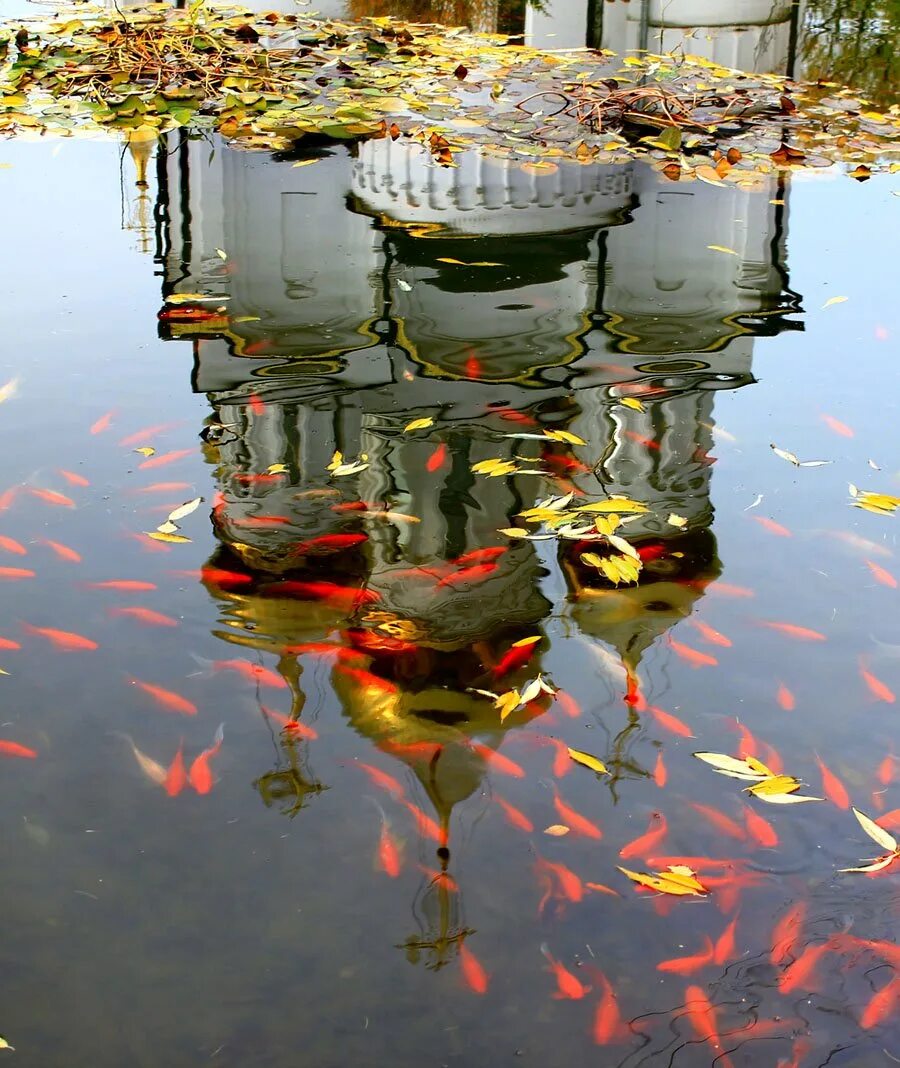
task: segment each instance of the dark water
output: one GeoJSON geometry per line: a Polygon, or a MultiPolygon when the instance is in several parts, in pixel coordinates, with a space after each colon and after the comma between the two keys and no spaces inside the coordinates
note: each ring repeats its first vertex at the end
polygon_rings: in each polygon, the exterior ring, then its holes
{"type": "Polygon", "coordinates": [[[0,285],[7,314],[0,381],[19,380],[0,410],[4,463],[0,533],[27,551],[0,550],[2,567],[31,569],[34,577],[2,578],[2,636],[22,646],[0,650],[5,702],[0,737],[37,751],[36,759],[0,756],[3,853],[0,1026],[22,1066],[371,1065],[601,1064],[744,1065],[883,1065],[900,1056],[896,1011],[864,1027],[866,1005],[894,975],[885,959],[860,948],[827,954],[796,989],[780,990],[772,927],[795,904],[807,905],[791,956],[838,933],[891,942],[896,925],[896,877],[835,874],[879,850],[836,802],[766,806],[692,757],[693,750],[754,751],[824,793],[818,757],[869,814],[900,808],[900,766],[876,773],[896,745],[896,708],[898,623],[896,519],[850,508],[847,484],[897,494],[896,174],[859,184],[835,172],[795,173],[755,191],[668,183],[646,166],[574,168],[538,177],[468,156],[455,172],[430,169],[396,145],[324,152],[308,167],[170,135],[142,190],[116,144],[3,142],[0,155],[7,242],[0,285]],[[613,589],[555,541],[514,542],[497,532],[540,500],[572,490],[593,501],[618,492],[651,507],[627,532],[647,558],[639,585],[613,589]],[[665,900],[638,893],[618,870],[671,854],[728,860],[708,898],[665,900]],[[141,770],[125,737],[166,768],[183,742],[187,768],[225,725],[210,792],[168,794],[141,770]],[[500,718],[482,691],[522,686],[539,671],[566,695],[500,718]],[[735,948],[688,976],[657,970],[658,961],[697,954],[735,919],[735,948]],[[213,295],[219,317],[188,323],[158,316],[173,293],[213,295]],[[693,985],[715,1004],[721,1048],[701,1041],[686,1009],[693,985]],[[598,1047],[594,1017],[605,991],[597,968],[613,986],[624,1025],[598,1047]],[[195,495],[205,502],[179,525],[190,543],[167,545],[144,536],[195,495]],[[542,944],[590,990],[582,999],[556,999],[542,944]],[[407,800],[443,829],[444,850],[398,798],[361,765],[396,777],[407,800]],[[664,843],[623,860],[619,855],[657,813],[668,822],[664,843]],[[498,679],[492,671],[517,641],[539,637],[530,663],[498,679]],[[401,851],[397,878],[379,861],[380,805],[401,851]],[[82,634],[98,648],[64,652],[27,626],[82,634]],[[509,546],[490,569],[455,581],[467,553],[509,546]],[[544,474],[475,475],[472,464],[501,456],[544,474]],[[197,706],[196,716],[167,709],[131,679],[162,687],[197,706]],[[766,818],[780,841],[765,848],[748,832],[747,810],[766,818]],[[564,745],[606,761],[607,777],[560,758],[564,745]],[[590,838],[554,807],[555,792],[603,834],[590,838]],[[336,449],[366,469],[336,478],[327,468],[336,449]],[[488,973],[486,993],[464,970],[461,945],[488,973]],[[772,452],[770,443],[828,466],[796,468],[772,452]],[[825,640],[800,641],[763,621],[815,629],[825,640]],[[625,702],[627,666],[650,707],[625,702]],[[295,715],[315,739],[283,732],[278,718],[295,715]],[[510,435],[574,433],[586,446],[510,435]],[[148,591],[95,588],[106,581],[153,583],[148,591]],[[47,539],[76,550],[81,562],[58,557],[47,539]],[[879,700],[861,674],[861,662],[884,689],[879,700]],[[548,884],[548,861],[573,873],[548,884]],[[123,607],[164,614],[152,624],[123,607]],[[500,801],[521,811],[514,827],[500,801]]]}

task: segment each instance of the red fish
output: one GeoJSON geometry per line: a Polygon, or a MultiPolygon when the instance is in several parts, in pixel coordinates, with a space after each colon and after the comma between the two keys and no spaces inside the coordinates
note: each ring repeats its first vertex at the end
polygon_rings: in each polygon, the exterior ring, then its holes
{"type": "Polygon", "coordinates": [[[325,581],[302,582],[298,581],[283,581],[271,587],[272,593],[294,595],[307,599],[321,600],[343,611],[351,611],[366,604],[378,603],[382,596],[375,591],[362,588],[348,587],[325,581]]]}
{"type": "Polygon", "coordinates": [[[797,640],[808,641],[823,641],[827,640],[825,635],[820,632],[804,627],[788,623],[772,621],[760,621],[760,625],[770,628],[784,634],[797,640]]]}
{"type": "Polygon", "coordinates": [[[666,786],[668,775],[661,750],[657,755],[657,759],[654,767],[653,776],[654,782],[660,789],[666,786]]]}
{"type": "Polygon", "coordinates": [[[696,803],[689,803],[691,807],[702,816],[719,831],[740,841],[744,841],[746,837],[744,830],[736,822],[714,808],[696,803]]]}
{"type": "Polygon", "coordinates": [[[50,628],[37,627],[26,623],[21,625],[27,633],[45,638],[57,647],[61,652],[91,651],[100,648],[97,642],[76,633],[50,628]]]}
{"type": "Polygon", "coordinates": [[[266,406],[260,396],[255,392],[250,392],[248,399],[248,406],[253,414],[257,416],[261,416],[265,414],[266,410],[266,406]]]}
{"type": "Polygon", "coordinates": [[[287,683],[281,675],[261,665],[240,659],[227,659],[213,662],[213,667],[219,670],[228,671],[233,671],[247,680],[257,684],[282,689],[287,688],[287,683]]]}
{"type": "Polygon", "coordinates": [[[275,515],[249,515],[233,517],[231,520],[232,525],[236,527],[249,528],[266,528],[290,525],[292,521],[287,516],[275,515]]]}
{"type": "Polygon", "coordinates": [[[895,976],[870,999],[865,1008],[860,1020],[860,1026],[865,1029],[870,1029],[876,1027],[887,1019],[893,1017],[896,1009],[900,1002],[900,976],[895,976]]]}
{"type": "Polygon", "coordinates": [[[829,415],[824,413],[820,415],[821,420],[835,433],[846,438],[854,438],[854,431],[848,425],[829,415]]]}
{"type": "Polygon", "coordinates": [[[571,695],[564,691],[558,690],[555,695],[555,700],[559,705],[564,714],[570,718],[574,719],[583,717],[583,712],[579,705],[571,695]]]}
{"type": "Polygon", "coordinates": [[[694,974],[714,961],[714,947],[712,941],[706,936],[704,940],[705,945],[703,950],[698,954],[664,960],[658,963],[656,967],[658,971],[686,976],[694,974]]]}
{"type": "Polygon", "coordinates": [[[865,562],[876,580],[881,584],[889,588],[898,588],[898,582],[894,576],[884,568],[872,561],[867,559],[865,562]]]}
{"type": "Polygon", "coordinates": [[[142,494],[169,492],[178,492],[191,489],[192,483],[173,481],[175,482],[158,482],[134,491],[134,492],[142,494]]]}
{"type": "Polygon", "coordinates": [[[6,511],[11,505],[18,494],[19,490],[19,486],[14,486],[4,491],[0,496],[0,511],[6,511]]]}
{"type": "Polygon", "coordinates": [[[534,826],[531,820],[517,808],[494,793],[493,799],[501,808],[508,822],[514,827],[526,833],[530,833],[534,831],[534,826]]]}
{"type": "Polygon", "coordinates": [[[532,417],[515,409],[507,408],[495,409],[494,414],[498,415],[501,419],[517,423],[521,425],[535,427],[539,425],[538,421],[532,417]]]}
{"type": "Polygon", "coordinates": [[[883,759],[879,765],[877,772],[878,781],[885,786],[891,783],[893,776],[894,758],[893,754],[888,754],[883,759]]]}
{"type": "Polygon", "coordinates": [[[362,668],[348,666],[344,664],[339,664],[336,669],[340,674],[353,679],[368,690],[387,695],[392,695],[399,692],[399,687],[393,682],[362,668]]]}
{"type": "Polygon", "coordinates": [[[539,907],[541,913],[545,903],[553,893],[554,882],[559,895],[564,899],[577,904],[583,899],[584,889],[581,879],[564,864],[551,862],[539,857],[535,863],[535,868],[541,878],[546,883],[547,889],[539,907]]]}
{"type": "MultiPolygon", "coordinates": [[[[206,583],[224,588],[250,585],[253,581],[252,577],[242,573],[224,569],[206,566],[200,569],[199,577],[206,583]]],[[[193,577],[196,572],[172,572],[176,574],[187,575],[193,577]]]]}
{"type": "Polygon", "coordinates": [[[600,828],[573,809],[560,798],[558,791],[554,789],[554,807],[561,820],[570,827],[572,832],[596,840],[602,839],[603,835],[600,828]]]}
{"type": "Polygon", "coordinates": [[[484,995],[488,989],[489,981],[489,976],[473,952],[466,947],[461,941],[458,945],[458,956],[463,977],[470,990],[479,995],[484,995]]]}
{"type": "Polygon", "coordinates": [[[529,662],[534,653],[539,642],[535,641],[524,645],[515,645],[508,650],[492,670],[493,678],[498,679],[529,662]]]}
{"type": "Polygon", "coordinates": [[[156,590],[157,586],[155,583],[138,580],[108,580],[106,581],[84,583],[84,588],[95,589],[113,590],[127,592],[142,592],[156,590]]]}
{"type": "Polygon", "coordinates": [[[79,487],[86,487],[90,485],[89,480],[79,474],[63,469],[57,469],[59,474],[71,485],[79,487]]]}
{"type": "Polygon", "coordinates": [[[551,971],[557,983],[557,990],[552,997],[556,999],[565,999],[578,1000],[584,997],[589,993],[591,988],[586,986],[570,971],[559,961],[552,956],[546,944],[541,944],[541,952],[547,960],[551,971]]]}
{"type": "Polygon", "coordinates": [[[38,755],[37,751],[31,748],[12,741],[0,739],[0,755],[29,759],[35,759],[38,755]]]}
{"type": "Polygon", "coordinates": [[[494,563],[484,563],[471,566],[445,576],[436,583],[436,588],[461,585],[471,582],[481,581],[498,569],[498,565],[494,563]]]}
{"type": "Polygon", "coordinates": [[[117,617],[122,616],[133,618],[142,623],[150,626],[175,627],[179,625],[179,621],[170,616],[139,606],[128,606],[108,609],[107,613],[111,616],[117,617]]]}
{"type": "Polygon", "coordinates": [[[168,711],[186,715],[195,715],[199,710],[194,703],[174,692],[153,684],[148,683],[131,677],[128,681],[142,690],[150,696],[163,708],[168,711]]]}
{"type": "Polygon", "coordinates": [[[179,424],[175,423],[163,423],[145,427],[121,439],[118,443],[119,446],[125,448],[139,445],[145,442],[149,439],[175,428],[179,424]]]}
{"type": "Polygon", "coordinates": [[[380,867],[390,878],[398,878],[401,872],[401,866],[400,851],[396,841],[391,832],[390,822],[380,805],[375,802],[381,816],[381,826],[377,854],[380,867]]]}
{"type": "Polygon", "coordinates": [[[862,678],[873,697],[887,703],[894,703],[896,699],[895,695],[891,689],[883,682],[865,668],[861,661],[860,666],[860,674],[862,678]]]}
{"type": "Polygon", "coordinates": [[[36,573],[32,570],[28,569],[12,567],[0,567],[0,579],[11,580],[17,580],[36,577],[36,573]]]}
{"type": "Polygon", "coordinates": [[[777,701],[781,708],[786,711],[792,711],[796,706],[795,698],[792,692],[783,684],[779,684],[777,695],[777,701]]]}
{"type": "Polygon", "coordinates": [[[168,465],[191,455],[195,452],[192,448],[186,448],[156,455],[141,462],[137,467],[142,470],[153,469],[168,465]]]}
{"type": "Polygon", "coordinates": [[[768,517],[760,516],[753,516],[751,518],[769,532],[777,536],[786,537],[792,537],[792,532],[787,528],[768,517]]]}
{"type": "Polygon", "coordinates": [[[648,705],[647,710],[653,717],[660,726],[674,734],[682,737],[693,738],[694,736],[687,724],[670,713],[656,706],[648,705]]]}
{"type": "Polygon", "coordinates": [[[643,563],[648,563],[667,555],[669,550],[665,543],[660,542],[639,546],[634,546],[643,563]]]}
{"type": "Polygon", "coordinates": [[[405,789],[402,783],[392,775],[370,764],[355,760],[352,765],[361,769],[377,787],[385,790],[396,800],[402,800],[405,793],[405,789]]]}
{"type": "Polygon", "coordinates": [[[435,473],[440,470],[446,461],[448,453],[447,444],[442,442],[435,448],[426,461],[426,470],[430,473],[435,473]]]}
{"type": "Polygon", "coordinates": [[[625,437],[649,449],[660,451],[660,444],[657,442],[632,430],[627,429],[623,431],[625,437]]]}
{"type": "Polygon", "coordinates": [[[687,986],[685,993],[685,1016],[698,1038],[712,1046],[718,1053],[715,1063],[723,1068],[730,1068],[730,1061],[722,1052],[721,1040],[719,1035],[715,1009],[704,992],[699,986],[687,986]]]}
{"type": "Polygon", "coordinates": [[[55,491],[44,489],[29,487],[28,491],[34,496],[50,504],[63,507],[75,507],[75,503],[72,499],[65,495],[55,491]]]}
{"type": "Polygon", "coordinates": [[[565,744],[557,739],[547,737],[546,741],[554,750],[554,757],[552,767],[552,772],[554,776],[558,778],[563,777],[568,774],[572,769],[572,761],[569,755],[568,748],[565,744]]]}
{"type": "Polygon", "coordinates": [[[652,813],[649,820],[647,829],[645,833],[624,846],[619,853],[620,857],[627,859],[646,856],[661,845],[668,832],[667,824],[664,816],[660,813],[652,813]]]}
{"type": "Polygon", "coordinates": [[[832,947],[828,941],[819,945],[809,946],[783,971],[778,976],[776,983],[782,994],[789,994],[799,989],[806,993],[813,989],[809,985],[815,969],[824,956],[832,947]]]}
{"type": "Polygon", "coordinates": [[[646,709],[647,703],[640,689],[640,681],[638,677],[631,669],[626,670],[626,691],[624,695],[624,702],[640,711],[646,709]]]}
{"type": "Polygon", "coordinates": [[[850,800],[847,790],[841,781],[824,763],[817,755],[816,760],[822,777],[823,791],[828,799],[838,807],[845,810],[850,808],[850,800]]]}
{"type": "Polygon", "coordinates": [[[56,555],[60,559],[70,562],[78,563],[82,561],[81,555],[75,550],[59,542],[44,538],[38,539],[40,543],[45,545],[51,549],[56,555]]]}
{"type": "Polygon", "coordinates": [[[602,990],[601,998],[596,1008],[593,1020],[592,1034],[595,1044],[602,1046],[619,1041],[630,1034],[628,1029],[621,1017],[617,997],[611,984],[604,974],[597,969],[593,969],[602,990]]]}
{"type": "Polygon", "coordinates": [[[712,644],[722,647],[731,647],[733,643],[725,636],[704,622],[692,616],[689,621],[700,633],[705,640],[712,644]]]}
{"type": "Polygon", "coordinates": [[[430,763],[443,748],[442,744],[429,742],[400,743],[387,739],[378,742],[378,748],[399,758],[405,760],[418,761],[430,763]]]}
{"type": "Polygon", "coordinates": [[[729,963],[736,957],[736,926],[739,918],[735,916],[727,926],[724,932],[717,940],[714,946],[713,957],[713,964],[724,965],[729,963]]]}
{"type": "Polygon", "coordinates": [[[292,551],[292,555],[317,554],[322,554],[340,551],[360,545],[368,540],[368,536],[364,534],[329,534],[316,537],[300,544],[292,551]]]}
{"type": "Polygon", "coordinates": [[[0,649],[9,650],[16,650],[21,648],[20,643],[10,639],[0,637],[0,649]]]}
{"type": "Polygon", "coordinates": [[[187,783],[187,774],[183,757],[183,741],[179,747],[166,773],[166,777],[163,784],[167,794],[171,797],[179,796],[187,783]]]}
{"type": "Polygon", "coordinates": [[[220,724],[214,736],[212,745],[204,750],[193,762],[189,770],[188,779],[191,785],[198,794],[205,795],[211,791],[215,781],[209,762],[218,754],[223,743],[224,731],[224,725],[220,724]]]}
{"type": "Polygon", "coordinates": [[[313,740],[318,739],[318,733],[314,728],[281,713],[260,704],[260,709],[265,716],[279,724],[284,732],[289,735],[296,735],[304,739],[313,740]]]}
{"type": "Polygon", "coordinates": [[[472,741],[469,746],[480,758],[494,770],[501,774],[516,778],[525,778],[525,772],[521,766],[488,746],[472,741]]]}
{"type": "Polygon", "coordinates": [[[423,837],[427,837],[436,842],[442,847],[446,847],[447,841],[447,832],[417,806],[407,800],[402,800],[403,804],[415,819],[418,833],[423,837]]]}
{"type": "Polygon", "coordinates": [[[469,348],[467,358],[464,365],[464,373],[466,378],[474,380],[480,379],[483,375],[483,369],[481,363],[473,351],[469,348]]]}
{"type": "Polygon", "coordinates": [[[96,435],[108,429],[115,414],[115,410],[110,410],[94,422],[89,429],[90,435],[96,435]]]}
{"type": "Polygon", "coordinates": [[[714,657],[696,650],[669,637],[669,644],[673,651],[682,659],[692,667],[698,668],[704,666],[714,666],[718,664],[718,660],[714,657]]]}
{"type": "Polygon", "coordinates": [[[508,546],[500,546],[498,547],[490,547],[471,551],[453,560],[452,563],[460,567],[464,567],[475,564],[486,563],[491,563],[510,550],[508,546]]]}
{"type": "Polygon", "coordinates": [[[755,596],[754,591],[748,588],[718,580],[709,584],[705,588],[706,592],[736,598],[751,598],[755,596]]]}
{"type": "Polygon", "coordinates": [[[771,824],[753,809],[745,806],[744,815],[748,834],[755,843],[764,848],[775,848],[779,843],[778,836],[771,824]]]}
{"type": "Polygon", "coordinates": [[[10,552],[16,555],[27,555],[27,549],[21,543],[10,537],[0,535],[0,549],[10,552]]]}

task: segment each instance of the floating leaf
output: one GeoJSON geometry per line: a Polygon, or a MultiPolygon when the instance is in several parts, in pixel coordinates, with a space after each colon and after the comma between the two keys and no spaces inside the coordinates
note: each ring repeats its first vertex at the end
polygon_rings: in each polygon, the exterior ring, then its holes
{"type": "Polygon", "coordinates": [[[160,530],[144,532],[147,537],[157,541],[173,544],[181,544],[190,543],[191,539],[185,536],[160,530]]]}
{"type": "Polygon", "coordinates": [[[586,441],[580,437],[574,434],[564,430],[548,430],[544,432],[544,436],[549,439],[566,443],[583,446],[588,445],[586,441]]]}
{"type": "Polygon", "coordinates": [[[502,723],[523,701],[518,691],[513,689],[497,697],[495,701],[495,707],[500,711],[500,719],[502,723]]]}
{"type": "Polygon", "coordinates": [[[434,424],[433,418],[429,417],[416,419],[407,424],[404,428],[404,433],[429,428],[434,424]]]}
{"type": "Polygon", "coordinates": [[[590,754],[567,746],[567,752],[572,760],[600,774],[608,774],[608,770],[605,764],[597,758],[590,754]]]}
{"type": "Polygon", "coordinates": [[[551,836],[560,837],[567,835],[570,831],[570,827],[560,824],[556,824],[546,827],[543,833],[551,836]]]}
{"type": "Polygon", "coordinates": [[[718,772],[727,776],[749,780],[762,780],[772,775],[771,770],[755,758],[749,757],[742,759],[719,753],[702,751],[693,753],[693,756],[710,765],[718,772]]]}
{"type": "Polygon", "coordinates": [[[186,502],[171,512],[168,517],[169,523],[174,523],[186,517],[194,512],[203,501],[203,497],[198,497],[186,502]]]}
{"type": "Polygon", "coordinates": [[[725,246],[715,245],[708,245],[707,248],[711,250],[729,254],[736,256],[740,254],[735,250],[725,246]]]}
{"type": "Polygon", "coordinates": [[[898,843],[893,836],[864,813],[854,807],[852,810],[862,828],[869,837],[885,850],[893,852],[898,850],[898,843]]]}
{"type": "Polygon", "coordinates": [[[619,403],[626,407],[639,412],[643,412],[646,410],[644,405],[637,398],[631,397],[625,397],[620,399],[619,403]]]}
{"type": "Polygon", "coordinates": [[[156,452],[155,448],[148,446],[133,449],[134,452],[143,456],[148,457],[153,456],[156,452]]]}
{"type": "Polygon", "coordinates": [[[846,302],[849,298],[845,296],[833,296],[827,300],[822,306],[822,310],[834,305],[846,302]]]}
{"type": "Polygon", "coordinates": [[[685,896],[689,895],[702,896],[708,894],[709,890],[695,877],[695,873],[689,868],[682,866],[672,866],[664,871],[653,873],[632,871],[619,866],[619,870],[635,883],[658,892],[675,896],[685,896]]]}
{"type": "Polygon", "coordinates": [[[687,526],[688,522],[687,518],[681,516],[671,512],[667,518],[668,524],[677,528],[682,529],[687,526]]]}

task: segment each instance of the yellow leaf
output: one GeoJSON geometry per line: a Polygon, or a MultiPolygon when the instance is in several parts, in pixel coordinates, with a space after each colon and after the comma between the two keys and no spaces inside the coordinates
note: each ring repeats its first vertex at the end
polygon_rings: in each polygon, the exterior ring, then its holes
{"type": "Polygon", "coordinates": [[[177,525],[170,520],[167,520],[157,528],[157,532],[165,534],[174,534],[178,529],[177,525]]]}
{"type": "Polygon", "coordinates": [[[627,397],[619,399],[622,405],[634,410],[641,412],[645,412],[645,406],[637,398],[631,397],[627,397]]]}
{"type": "Polygon", "coordinates": [[[495,707],[499,710],[501,723],[505,720],[512,711],[522,703],[518,691],[514,690],[510,690],[497,698],[495,702],[495,707]]]}
{"type": "Polygon", "coordinates": [[[597,758],[588,753],[568,747],[567,750],[569,755],[572,760],[589,768],[599,774],[608,774],[608,770],[604,763],[597,758]]]}
{"type": "Polygon", "coordinates": [[[292,166],[295,168],[309,166],[318,162],[318,159],[308,159],[295,162],[292,166]]]}
{"type": "Polygon", "coordinates": [[[737,256],[738,252],[735,250],[728,247],[717,245],[708,245],[707,248],[711,250],[729,254],[737,256]]]}
{"type": "Polygon", "coordinates": [[[214,248],[217,255],[221,260],[226,261],[228,257],[226,252],[220,248],[214,248]]]}
{"type": "Polygon", "coordinates": [[[271,474],[284,474],[289,473],[286,465],[282,463],[276,463],[271,465],[266,469],[266,473],[271,474]]]}
{"type": "Polygon", "coordinates": [[[847,301],[849,297],[843,296],[833,296],[826,301],[822,306],[822,310],[823,310],[833,305],[839,304],[847,301]]]}
{"type": "Polygon", "coordinates": [[[434,422],[433,418],[427,417],[414,420],[407,424],[404,428],[404,433],[428,428],[432,426],[434,422]]]}
{"type": "Polygon", "coordinates": [[[153,447],[146,446],[135,449],[134,452],[146,457],[149,457],[154,455],[156,451],[153,447]]]}
{"type": "Polygon", "coordinates": [[[519,648],[529,646],[541,641],[541,636],[532,636],[518,640],[512,644],[511,648],[519,648]]]}
{"type": "Polygon", "coordinates": [[[180,544],[189,543],[191,539],[181,535],[158,530],[150,532],[144,532],[147,537],[157,541],[175,544],[180,544]]]}
{"type": "Polygon", "coordinates": [[[552,440],[563,442],[575,445],[588,445],[585,440],[576,435],[564,430],[544,430],[544,436],[552,440]]]}
{"type": "Polygon", "coordinates": [[[560,824],[554,824],[556,825],[551,825],[544,829],[544,833],[551,836],[562,837],[569,833],[570,827],[560,824]]]}
{"type": "Polygon", "coordinates": [[[677,896],[695,895],[702,896],[710,892],[699,881],[695,879],[689,869],[671,868],[666,871],[654,874],[643,872],[636,872],[619,866],[620,871],[637,884],[659,892],[677,896]]]}
{"type": "Polygon", "coordinates": [[[852,810],[859,823],[868,836],[884,849],[891,852],[897,851],[898,845],[896,839],[864,813],[854,807],[852,810]]]}
{"type": "Polygon", "coordinates": [[[680,516],[671,512],[667,519],[667,523],[679,529],[683,529],[687,525],[688,521],[685,517],[680,516]]]}
{"type": "Polygon", "coordinates": [[[591,504],[579,506],[576,510],[579,512],[598,513],[643,514],[649,510],[647,505],[621,497],[611,497],[605,501],[595,502],[591,504]]]}
{"type": "Polygon", "coordinates": [[[732,777],[748,780],[759,780],[772,776],[772,771],[753,758],[741,759],[724,754],[712,752],[701,751],[692,753],[694,757],[710,765],[719,773],[732,777]]]}

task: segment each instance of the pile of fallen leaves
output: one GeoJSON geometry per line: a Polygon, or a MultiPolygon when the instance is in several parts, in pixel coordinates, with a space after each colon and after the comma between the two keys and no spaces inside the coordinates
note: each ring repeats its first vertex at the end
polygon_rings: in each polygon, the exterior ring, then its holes
{"type": "Polygon", "coordinates": [[[900,159],[900,107],[878,113],[840,87],[796,84],[776,76],[743,74],[697,57],[642,55],[623,58],[593,50],[543,52],[514,45],[505,37],[375,18],[350,23],[274,12],[258,15],[197,1],[183,11],[161,3],[126,11],[93,6],[0,27],[0,131],[71,135],[103,129],[125,131],[129,140],[153,140],[166,130],[184,127],[195,133],[217,132],[246,148],[284,149],[310,134],[331,139],[409,137],[425,145],[440,165],[454,166],[454,153],[474,145],[552,173],[555,157],[603,163],[650,155],[673,181],[691,176],[715,183],[749,181],[778,169],[852,162],[857,179],[900,159]]]}

